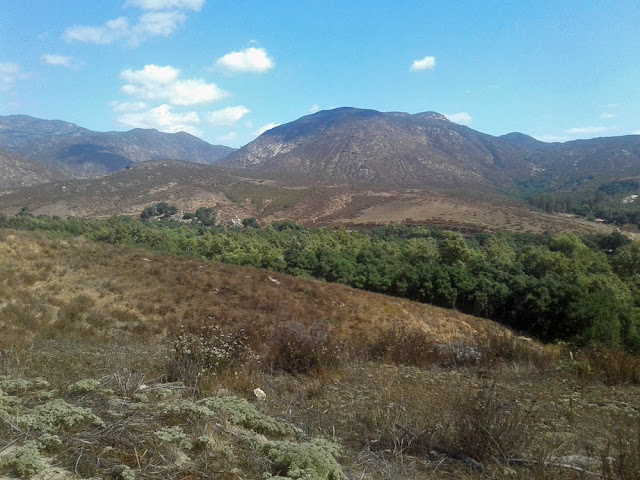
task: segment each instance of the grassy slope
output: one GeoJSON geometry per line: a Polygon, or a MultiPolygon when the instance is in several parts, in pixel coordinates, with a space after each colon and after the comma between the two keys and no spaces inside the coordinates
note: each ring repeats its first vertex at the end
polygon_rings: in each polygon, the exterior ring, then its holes
{"type": "MultiPolygon", "coordinates": [[[[303,428],[298,444],[319,437],[333,439],[344,447],[340,461],[349,478],[377,479],[444,478],[482,478],[459,462],[435,450],[428,442],[463,451],[484,463],[489,478],[584,478],[580,472],[554,467],[506,465],[510,456],[565,464],[567,455],[583,455],[595,461],[588,470],[605,473],[605,478],[634,478],[640,456],[638,386],[628,385],[605,386],[589,372],[586,363],[572,362],[557,348],[545,349],[529,342],[515,343],[516,355],[500,355],[472,366],[419,368],[369,361],[361,353],[369,338],[393,324],[417,327],[429,333],[435,344],[451,346],[462,340],[468,343],[490,342],[498,328],[490,322],[451,311],[333,285],[256,270],[173,257],[137,249],[96,244],[80,239],[50,239],[34,233],[0,231],[0,373],[16,378],[46,377],[51,386],[5,392],[19,399],[23,413],[44,402],[47,395],[61,398],[73,405],[91,408],[108,426],[101,430],[91,426],[57,431],[65,447],[46,454],[52,464],[85,477],[112,472],[116,465],[128,465],[142,478],[258,478],[263,471],[274,472],[274,460],[246,437],[255,434],[250,427],[235,425],[223,408],[200,421],[185,413],[167,414],[168,409],[194,397],[194,390],[165,382],[168,333],[179,323],[217,322],[224,325],[274,326],[291,322],[326,324],[346,346],[342,365],[312,375],[290,375],[257,368],[202,379],[195,398],[230,393],[248,399],[263,413],[303,428]],[[193,441],[205,433],[215,441],[211,450],[187,450],[161,442],[154,431],[179,425],[193,441]],[[71,395],[70,384],[84,378],[99,379],[102,390],[79,396],[71,395]],[[138,408],[143,383],[155,391],[174,388],[170,397],[151,396],[138,408]],[[257,403],[251,391],[258,385],[267,393],[267,402],[257,403]],[[603,468],[602,457],[611,457],[612,469],[603,468]],[[413,439],[399,425],[416,435],[413,439]]],[[[14,423],[15,414],[0,424],[0,457],[8,455],[5,446],[39,437],[37,431],[14,423]]]]}

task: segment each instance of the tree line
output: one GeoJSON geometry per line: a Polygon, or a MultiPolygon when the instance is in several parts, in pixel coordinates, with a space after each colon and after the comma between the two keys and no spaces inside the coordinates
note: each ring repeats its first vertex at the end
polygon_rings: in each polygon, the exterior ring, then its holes
{"type": "Polygon", "coordinates": [[[67,235],[83,235],[92,240],[114,244],[128,244],[221,262],[268,269],[293,275],[345,284],[353,287],[433,304],[492,319],[546,341],[565,340],[581,345],[607,345],[640,353],[640,244],[619,233],[578,237],[571,234],[526,234],[486,233],[464,236],[456,232],[394,224],[389,226],[357,231],[308,228],[289,222],[278,222],[262,228],[252,223],[252,228],[228,228],[189,222],[163,221],[115,217],[106,220],[23,216],[0,216],[0,228],[38,230],[67,235]]]}

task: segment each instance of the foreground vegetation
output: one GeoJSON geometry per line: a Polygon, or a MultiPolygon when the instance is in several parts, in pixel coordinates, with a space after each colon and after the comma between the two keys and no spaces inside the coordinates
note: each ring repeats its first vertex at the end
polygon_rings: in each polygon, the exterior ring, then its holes
{"type": "MultiPolygon", "coordinates": [[[[349,232],[342,230],[306,229],[288,222],[280,222],[264,228],[224,228],[195,225],[196,215],[186,223],[115,217],[105,221],[22,216],[0,217],[0,226],[84,236],[105,243],[138,245],[170,253],[181,254],[233,264],[263,268],[294,275],[340,283],[358,288],[433,304],[492,319],[546,341],[563,340],[579,345],[600,345],[640,352],[640,244],[618,234],[580,238],[572,235],[527,235],[479,234],[464,238],[460,233],[396,225],[360,232],[349,232]]],[[[211,212],[202,211],[201,216],[212,219],[211,212]]],[[[245,227],[258,227],[256,223],[247,221],[245,227]]]]}
{"type": "Polygon", "coordinates": [[[98,244],[81,238],[53,238],[48,234],[2,230],[0,242],[0,474],[29,478],[66,478],[157,479],[162,478],[397,479],[523,479],[640,479],[640,364],[636,357],[605,348],[577,349],[564,345],[541,345],[484,320],[425,305],[260,270],[212,263],[119,245],[98,244]],[[264,400],[253,392],[258,387],[264,392],[264,400]]]}

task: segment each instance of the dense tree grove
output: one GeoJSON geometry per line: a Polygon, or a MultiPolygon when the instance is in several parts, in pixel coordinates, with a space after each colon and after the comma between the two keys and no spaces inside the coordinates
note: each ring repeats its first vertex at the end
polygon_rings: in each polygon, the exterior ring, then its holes
{"type": "Polygon", "coordinates": [[[549,213],[571,213],[583,216],[588,219],[593,220],[597,218],[620,225],[631,224],[640,225],[640,200],[632,198],[632,195],[637,195],[640,190],[640,180],[627,179],[602,184],[595,190],[582,190],[578,189],[540,194],[532,194],[527,198],[530,204],[549,213]]]}
{"type": "Polygon", "coordinates": [[[133,244],[171,253],[191,255],[216,261],[268,269],[430,303],[493,319],[546,340],[565,340],[584,345],[609,345],[640,353],[640,244],[618,233],[580,238],[573,235],[481,234],[465,237],[455,232],[396,225],[355,232],[346,230],[308,229],[289,222],[281,222],[262,228],[222,228],[174,222],[148,221],[123,217],[100,220],[0,215],[0,227],[46,231],[85,236],[93,240],[115,244],[133,244]]]}

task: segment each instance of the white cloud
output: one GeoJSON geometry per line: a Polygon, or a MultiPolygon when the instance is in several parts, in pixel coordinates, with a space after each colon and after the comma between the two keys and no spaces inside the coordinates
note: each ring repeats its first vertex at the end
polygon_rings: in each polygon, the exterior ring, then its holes
{"type": "Polygon", "coordinates": [[[121,41],[125,42],[132,46],[136,46],[153,37],[167,37],[172,35],[180,26],[186,22],[188,11],[200,11],[205,0],[128,0],[126,5],[140,8],[143,12],[135,22],[123,16],[106,22],[102,25],[93,26],[85,25],[77,25],[67,28],[61,37],[69,42],[79,42],[100,45],[109,45],[121,41]]]}
{"type": "Polygon", "coordinates": [[[241,105],[239,106],[227,107],[213,112],[209,112],[206,117],[208,122],[214,126],[231,126],[237,122],[251,111],[245,107],[241,105]]]}
{"type": "Polygon", "coordinates": [[[537,136],[539,135],[533,135],[534,138],[540,141],[548,143],[559,142],[565,142],[571,140],[571,137],[567,136],[545,135],[537,136]]]}
{"type": "Polygon", "coordinates": [[[447,114],[442,114],[450,121],[458,124],[465,125],[470,125],[472,118],[470,114],[466,112],[457,112],[459,113],[447,114]]]}
{"type": "Polygon", "coordinates": [[[174,105],[182,106],[211,103],[229,95],[213,83],[209,83],[199,78],[179,80],[180,70],[170,66],[159,66],[150,64],[139,70],[126,69],[121,72],[120,77],[127,82],[121,89],[125,94],[145,100],[162,100],[174,105]]]}
{"type": "Polygon", "coordinates": [[[267,131],[272,129],[280,125],[279,123],[275,123],[271,122],[261,127],[254,132],[254,135],[259,136],[266,132],[267,131]]]}
{"type": "Polygon", "coordinates": [[[79,68],[73,61],[72,57],[54,54],[43,54],[40,59],[46,64],[50,66],[62,67],[74,69],[79,68]]]}
{"type": "Polygon", "coordinates": [[[640,135],[640,129],[638,130],[637,130],[631,133],[633,135],[640,135]]]}
{"type": "Polygon", "coordinates": [[[177,29],[181,25],[186,21],[186,15],[180,12],[174,11],[168,12],[149,12],[140,16],[139,21],[132,29],[129,36],[129,43],[133,45],[138,45],[148,38],[153,37],[167,37],[173,34],[177,29]]]}
{"type": "Polygon", "coordinates": [[[614,127],[598,126],[589,126],[585,127],[576,127],[565,130],[565,133],[572,135],[593,135],[610,131],[615,129],[614,127]]]}
{"type": "Polygon", "coordinates": [[[183,9],[196,11],[200,11],[206,0],[127,0],[126,5],[138,8],[144,10],[156,10],[179,9],[183,9]]]}
{"type": "Polygon", "coordinates": [[[317,104],[313,104],[308,110],[308,113],[311,114],[318,112],[320,109],[320,108],[317,104]]]}
{"type": "Polygon", "coordinates": [[[118,112],[135,112],[147,109],[148,105],[144,102],[127,102],[111,101],[110,105],[113,111],[118,112]]]}
{"type": "Polygon", "coordinates": [[[425,56],[423,59],[414,60],[410,68],[410,71],[418,71],[429,70],[435,68],[436,62],[434,56],[425,56]]]}
{"type": "Polygon", "coordinates": [[[125,113],[118,117],[119,123],[125,126],[135,128],[154,128],[162,132],[173,133],[184,131],[199,136],[203,134],[195,125],[199,123],[200,119],[197,112],[173,113],[171,105],[163,104],[159,106],[145,111],[125,113]]]}
{"type": "Polygon", "coordinates": [[[69,42],[78,42],[89,43],[99,45],[108,45],[127,37],[131,34],[128,20],[124,16],[119,18],[107,21],[103,26],[93,26],[77,25],[67,28],[63,34],[63,39],[69,42]]]}
{"type": "Polygon", "coordinates": [[[232,131],[226,134],[220,136],[216,138],[217,141],[222,142],[232,142],[236,140],[238,136],[237,133],[232,131]]]}
{"type": "Polygon", "coordinates": [[[217,66],[231,73],[264,73],[274,68],[274,63],[273,59],[269,57],[267,51],[263,48],[250,47],[243,50],[231,52],[225,55],[217,60],[217,66]]]}
{"type": "Polygon", "coordinates": [[[615,108],[619,106],[619,104],[615,103],[610,103],[605,106],[608,108],[615,108]]]}
{"type": "Polygon", "coordinates": [[[611,119],[616,117],[616,115],[611,113],[609,113],[605,112],[601,114],[601,118],[604,119],[611,119]]]}
{"type": "Polygon", "coordinates": [[[21,66],[19,64],[11,62],[0,62],[0,91],[7,91],[13,88],[15,84],[18,80],[24,79],[28,77],[22,70],[21,66]]]}

